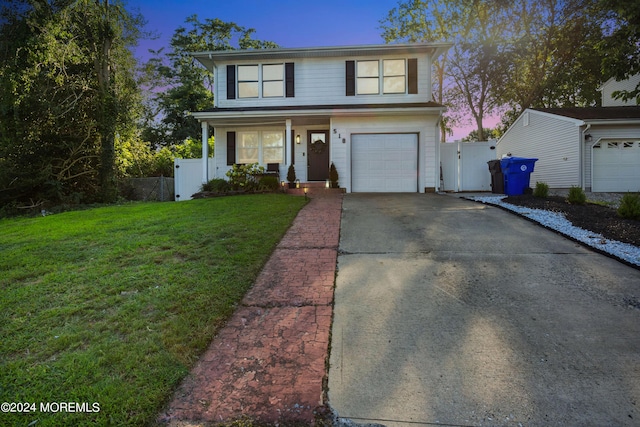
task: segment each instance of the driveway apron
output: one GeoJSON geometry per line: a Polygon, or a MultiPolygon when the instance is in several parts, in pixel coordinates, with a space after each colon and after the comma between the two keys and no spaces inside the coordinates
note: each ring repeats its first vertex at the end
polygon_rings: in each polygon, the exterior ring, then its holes
{"type": "Polygon", "coordinates": [[[586,426],[640,426],[640,272],[521,218],[500,209],[449,196],[432,194],[351,194],[344,197],[336,283],[328,391],[329,403],[339,416],[360,423],[377,423],[386,425],[527,426],[575,425],[586,426]]]}

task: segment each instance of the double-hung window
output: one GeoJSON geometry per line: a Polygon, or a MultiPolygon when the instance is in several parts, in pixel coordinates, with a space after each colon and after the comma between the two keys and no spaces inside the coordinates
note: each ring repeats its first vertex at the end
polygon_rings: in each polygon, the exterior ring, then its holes
{"type": "Polygon", "coordinates": [[[284,159],[284,131],[247,131],[237,133],[236,158],[236,162],[240,164],[261,163],[259,164],[276,163],[282,163],[284,159]]]}
{"type": "Polygon", "coordinates": [[[237,158],[237,163],[244,164],[259,162],[259,132],[238,132],[238,136],[236,152],[237,158]]]}
{"type": "Polygon", "coordinates": [[[357,61],[357,94],[379,94],[379,61],[375,60],[368,60],[366,61],[357,61]]]}
{"type": "Polygon", "coordinates": [[[238,98],[284,97],[284,64],[267,64],[263,65],[238,65],[238,98]]]}
{"type": "Polygon", "coordinates": [[[387,94],[400,93],[406,93],[406,68],[404,59],[395,59],[393,60],[383,60],[383,93],[387,94]]]}
{"type": "Polygon", "coordinates": [[[259,65],[240,65],[238,68],[238,98],[259,98],[259,65]]]}
{"type": "Polygon", "coordinates": [[[356,78],[356,87],[358,95],[395,94],[402,94],[407,93],[407,65],[405,59],[392,59],[390,60],[371,60],[357,61],[356,78]]]}
{"type": "Polygon", "coordinates": [[[284,97],[284,69],[283,64],[274,64],[272,65],[262,65],[262,97],[284,97]]]}

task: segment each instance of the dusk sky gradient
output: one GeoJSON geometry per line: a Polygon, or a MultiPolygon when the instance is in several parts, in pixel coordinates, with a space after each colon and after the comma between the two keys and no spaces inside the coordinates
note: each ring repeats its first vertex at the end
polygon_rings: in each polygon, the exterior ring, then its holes
{"type": "MultiPolygon", "coordinates": [[[[380,44],[384,44],[380,21],[387,17],[390,10],[398,5],[398,0],[326,0],[320,1],[292,0],[139,0],[125,0],[131,11],[139,10],[147,22],[145,30],[154,33],[159,37],[155,40],[142,40],[136,51],[136,56],[140,58],[148,58],[148,49],[168,48],[170,39],[177,28],[185,25],[186,17],[196,14],[202,22],[207,18],[218,18],[226,22],[233,22],[242,27],[256,29],[252,38],[274,42],[284,48],[380,44]]],[[[474,127],[466,126],[455,130],[450,140],[456,140],[466,136],[474,127]]]]}

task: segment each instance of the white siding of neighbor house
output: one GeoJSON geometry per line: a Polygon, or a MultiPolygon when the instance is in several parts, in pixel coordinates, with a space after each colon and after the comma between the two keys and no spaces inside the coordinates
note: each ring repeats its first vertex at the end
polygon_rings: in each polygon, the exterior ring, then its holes
{"type": "Polygon", "coordinates": [[[624,90],[634,90],[640,81],[640,74],[637,74],[624,81],[617,82],[613,78],[604,83],[601,88],[602,94],[602,104],[604,107],[613,106],[634,106],[637,105],[635,98],[627,101],[618,100],[613,98],[613,92],[624,90]]]}
{"type": "Polygon", "coordinates": [[[548,184],[550,188],[568,188],[572,186],[582,186],[580,170],[580,150],[581,128],[577,125],[578,121],[532,110],[526,110],[508,130],[498,142],[496,148],[498,158],[509,153],[515,157],[535,158],[540,159],[535,163],[535,167],[530,179],[531,188],[538,181],[548,184]],[[528,119],[528,126],[524,125],[528,119]]]}
{"type": "Polygon", "coordinates": [[[430,60],[425,54],[420,55],[398,55],[357,57],[356,61],[367,60],[398,59],[418,58],[418,94],[386,94],[346,96],[345,62],[350,58],[341,57],[337,58],[297,58],[291,61],[284,60],[278,61],[238,61],[231,63],[218,63],[216,77],[218,94],[215,105],[220,108],[266,107],[315,105],[407,103],[431,101],[431,68],[430,60]],[[242,65],[280,63],[295,62],[294,81],[295,97],[227,99],[226,82],[227,65],[242,65]]]}
{"type": "Polygon", "coordinates": [[[594,125],[587,131],[592,137],[591,141],[585,142],[585,185],[588,191],[592,186],[592,169],[593,165],[592,156],[592,148],[598,141],[617,140],[640,140],[640,130],[638,126],[630,125],[611,125],[607,126],[601,125],[594,125]]]}

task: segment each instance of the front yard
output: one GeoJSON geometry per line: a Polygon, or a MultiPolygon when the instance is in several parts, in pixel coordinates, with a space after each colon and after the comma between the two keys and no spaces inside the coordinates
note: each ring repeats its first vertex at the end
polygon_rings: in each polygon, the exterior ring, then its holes
{"type": "Polygon", "coordinates": [[[177,203],[142,203],[72,212],[44,217],[0,220],[0,402],[15,402],[0,414],[0,425],[146,425],[151,423],[199,355],[204,351],[218,328],[233,311],[303,204],[305,199],[275,194],[197,200],[177,203]]]}

